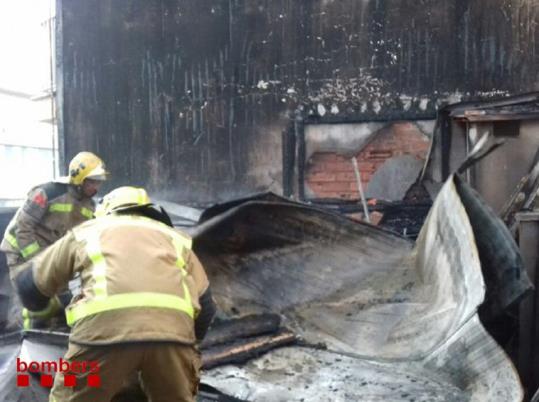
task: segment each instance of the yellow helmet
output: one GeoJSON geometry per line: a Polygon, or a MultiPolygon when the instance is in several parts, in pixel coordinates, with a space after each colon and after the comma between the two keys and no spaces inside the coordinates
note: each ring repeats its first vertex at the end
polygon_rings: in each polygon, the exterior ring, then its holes
{"type": "Polygon", "coordinates": [[[108,173],[105,168],[104,162],[97,156],[90,152],[80,152],[72,159],[69,165],[69,183],[75,185],[81,185],[85,179],[99,180],[102,181],[106,180],[108,173]]]}
{"type": "Polygon", "coordinates": [[[101,217],[112,213],[112,212],[131,207],[148,205],[152,203],[145,189],[127,186],[123,186],[115,189],[104,196],[102,202],[97,207],[95,214],[96,217],[101,217]]]}

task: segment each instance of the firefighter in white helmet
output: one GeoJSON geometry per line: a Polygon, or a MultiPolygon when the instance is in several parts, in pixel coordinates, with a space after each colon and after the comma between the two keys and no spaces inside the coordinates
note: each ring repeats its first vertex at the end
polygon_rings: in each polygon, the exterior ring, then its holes
{"type": "MultiPolygon", "coordinates": [[[[71,161],[69,165],[69,175],[54,181],[39,185],[31,189],[24,204],[18,210],[6,229],[0,248],[6,256],[10,279],[14,281],[18,274],[29,267],[29,263],[33,258],[60,238],[70,229],[94,216],[95,204],[92,198],[108,175],[103,161],[97,156],[90,152],[80,152],[71,161]]],[[[50,316],[58,307],[57,300],[53,300],[46,310],[29,315],[27,311],[23,312],[25,326],[31,325],[29,319],[50,316]]],[[[4,293],[9,293],[9,283],[7,279],[7,272],[1,272],[0,277],[0,284],[3,278],[4,293]]],[[[0,328],[5,320],[0,316],[0,328]]],[[[5,294],[4,302],[7,298],[5,294]]]]}
{"type": "Polygon", "coordinates": [[[100,387],[91,386],[93,372],[89,370],[72,373],[57,373],[51,395],[51,401],[93,402],[110,400],[121,389],[127,379],[139,373],[149,400],[163,402],[194,401],[199,379],[200,358],[195,344],[204,337],[215,312],[207,276],[192,248],[192,242],[189,236],[173,228],[170,219],[164,210],[153,205],[144,189],[131,187],[121,187],[106,195],[96,213],[98,217],[75,228],[35,259],[32,270],[23,272],[18,278],[21,298],[27,309],[41,309],[78,272],[82,280],[81,294],[75,297],[66,309],[66,320],[72,327],[69,347],[65,357],[66,362],[84,361],[95,362],[99,365],[100,387]],[[76,376],[76,386],[64,387],[64,374],[76,376]]]}

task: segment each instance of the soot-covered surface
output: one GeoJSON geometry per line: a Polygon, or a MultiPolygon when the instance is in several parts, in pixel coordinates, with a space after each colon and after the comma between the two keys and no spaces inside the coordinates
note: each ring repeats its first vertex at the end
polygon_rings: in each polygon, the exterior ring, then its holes
{"type": "MultiPolygon", "coordinates": [[[[195,247],[209,274],[217,303],[226,314],[232,315],[270,311],[282,314],[287,324],[311,343],[325,342],[329,350],[289,348],[277,350],[241,368],[230,366],[208,372],[208,382],[238,397],[253,400],[308,400],[311,393],[319,400],[490,400],[510,401],[522,399],[522,392],[518,376],[510,361],[482,327],[477,316],[477,309],[484,299],[485,291],[480,257],[473,229],[457,188],[463,184],[451,177],[440,193],[415,244],[372,226],[350,221],[344,217],[304,205],[278,202],[252,201],[236,206],[201,224],[194,232],[195,247]],[[417,378],[422,380],[419,393],[417,378]]],[[[494,234],[475,230],[478,236],[494,234]]],[[[492,224],[493,231],[505,229],[492,224]]]]}

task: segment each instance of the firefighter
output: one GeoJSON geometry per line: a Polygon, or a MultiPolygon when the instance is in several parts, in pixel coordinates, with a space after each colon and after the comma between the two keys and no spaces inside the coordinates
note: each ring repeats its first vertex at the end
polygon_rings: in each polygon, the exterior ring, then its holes
{"type": "MultiPolygon", "coordinates": [[[[12,282],[20,272],[28,268],[32,259],[42,251],[64,235],[71,228],[93,217],[95,206],[92,198],[97,192],[101,184],[106,178],[108,173],[102,160],[94,154],[89,152],[80,152],[71,161],[69,165],[69,176],[61,178],[55,181],[40,185],[31,189],[23,206],[18,210],[6,229],[0,248],[5,253],[9,270],[9,276],[12,282]]],[[[59,308],[58,299],[53,299],[48,307],[44,311],[32,313],[32,318],[44,318],[52,316],[59,308]]],[[[8,289],[7,273],[3,271],[0,275],[4,280],[4,292],[9,293],[8,289]]],[[[23,311],[25,328],[29,327],[31,318],[27,311],[23,311]]]]}
{"type": "Polygon", "coordinates": [[[153,205],[144,189],[131,187],[120,187],[105,196],[96,213],[97,218],[75,228],[34,260],[32,269],[23,272],[16,278],[21,298],[26,307],[32,310],[41,310],[76,273],[80,273],[82,284],[81,295],[75,295],[71,303],[66,309],[67,322],[72,328],[65,360],[80,367],[85,362],[98,367],[99,387],[95,386],[95,370],[82,370],[72,373],[76,379],[74,387],[64,387],[65,373],[57,373],[51,395],[51,401],[107,402],[122,388],[127,379],[139,373],[144,389],[151,401],[194,401],[198,388],[200,360],[196,345],[204,336],[215,313],[215,308],[206,274],[200,262],[191,249],[192,241],[188,236],[174,229],[169,217],[163,209],[153,205]]]}

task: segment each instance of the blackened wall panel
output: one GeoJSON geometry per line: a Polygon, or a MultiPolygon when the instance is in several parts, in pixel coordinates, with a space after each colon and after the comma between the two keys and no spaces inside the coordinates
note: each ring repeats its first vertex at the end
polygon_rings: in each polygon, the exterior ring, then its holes
{"type": "Polygon", "coordinates": [[[61,35],[61,111],[66,159],[82,149],[94,150],[103,156],[115,176],[111,185],[131,183],[148,186],[151,190],[176,201],[204,201],[267,188],[279,190],[281,180],[281,135],[297,112],[304,117],[356,121],[432,118],[440,104],[467,98],[512,94],[537,88],[539,59],[536,27],[539,22],[539,7],[534,0],[472,0],[169,0],[58,0],[61,35]]]}

